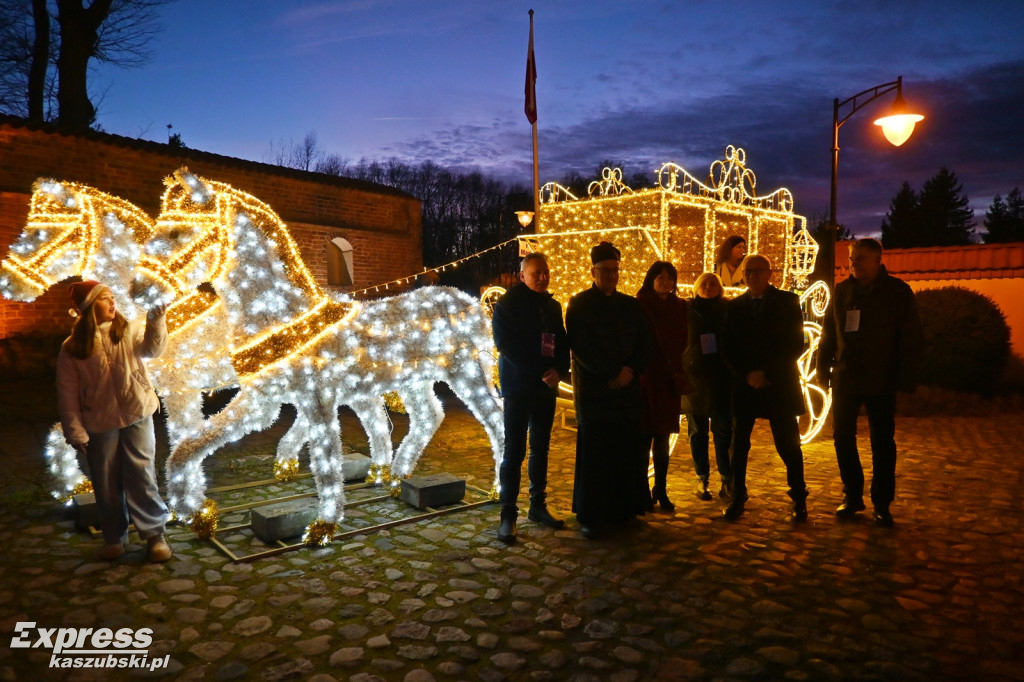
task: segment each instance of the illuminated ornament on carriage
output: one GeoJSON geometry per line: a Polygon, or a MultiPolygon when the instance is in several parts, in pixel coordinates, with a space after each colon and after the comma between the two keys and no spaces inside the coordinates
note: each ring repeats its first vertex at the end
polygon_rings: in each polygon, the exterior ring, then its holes
{"type": "Polygon", "coordinates": [[[808,283],[808,279],[813,272],[819,247],[817,243],[811,236],[804,226],[794,237],[790,249],[790,271],[794,279],[794,285],[799,288],[805,288],[808,283]]]}

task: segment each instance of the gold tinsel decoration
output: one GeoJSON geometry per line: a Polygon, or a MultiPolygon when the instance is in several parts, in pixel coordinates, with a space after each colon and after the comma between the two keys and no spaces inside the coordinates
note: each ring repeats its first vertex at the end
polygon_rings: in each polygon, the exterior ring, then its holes
{"type": "Polygon", "coordinates": [[[318,518],[318,519],[308,526],[303,537],[303,543],[310,547],[323,546],[329,544],[338,530],[338,524],[328,522],[318,518]]]}
{"type": "Polygon", "coordinates": [[[71,504],[73,497],[77,495],[90,493],[94,490],[90,480],[86,478],[77,482],[68,494],[61,496],[55,491],[53,494],[59,501],[67,505],[71,504]]]}
{"type": "Polygon", "coordinates": [[[276,480],[280,482],[285,482],[294,480],[298,474],[299,468],[299,462],[297,458],[292,458],[285,461],[275,461],[275,471],[274,475],[276,480]]]}
{"type": "Polygon", "coordinates": [[[77,483],[72,490],[72,496],[94,492],[93,485],[89,479],[84,479],[77,483]]]}
{"type": "Polygon", "coordinates": [[[489,493],[489,501],[497,501],[501,498],[496,484],[492,486],[492,487],[489,493]]]}
{"type": "Polygon", "coordinates": [[[201,509],[190,517],[188,521],[189,528],[200,538],[205,539],[211,538],[216,529],[218,524],[218,518],[217,505],[212,499],[205,500],[201,509]]]}
{"type": "Polygon", "coordinates": [[[389,492],[390,497],[395,498],[399,498],[401,495],[401,483],[396,479],[391,482],[391,488],[389,492]]]}
{"type": "Polygon", "coordinates": [[[387,409],[391,412],[399,414],[407,414],[407,411],[401,398],[395,390],[384,394],[384,399],[387,409]]]}
{"type": "Polygon", "coordinates": [[[369,466],[367,475],[367,479],[377,485],[383,485],[391,482],[391,475],[389,465],[379,465],[374,463],[369,466]]]}

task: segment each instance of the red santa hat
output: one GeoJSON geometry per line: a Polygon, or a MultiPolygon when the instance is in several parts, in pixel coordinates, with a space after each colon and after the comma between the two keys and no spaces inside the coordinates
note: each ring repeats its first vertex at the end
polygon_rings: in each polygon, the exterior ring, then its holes
{"type": "Polygon", "coordinates": [[[89,306],[105,291],[109,291],[109,287],[93,280],[87,280],[73,283],[69,287],[69,293],[74,307],[74,311],[80,313],[89,306]]]}

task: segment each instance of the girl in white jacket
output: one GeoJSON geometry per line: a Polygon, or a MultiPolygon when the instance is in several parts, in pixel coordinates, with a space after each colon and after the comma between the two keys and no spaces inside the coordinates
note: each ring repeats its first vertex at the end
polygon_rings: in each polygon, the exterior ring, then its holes
{"type": "Polygon", "coordinates": [[[95,281],[84,281],[71,284],[70,293],[77,317],[70,336],[62,345],[57,364],[58,406],[65,438],[87,461],[94,488],[105,544],[98,554],[101,559],[114,560],[124,554],[130,516],[141,538],[147,542],[149,560],[155,562],[168,561],[173,553],[164,539],[164,529],[169,513],[159,494],[155,469],[155,439],[152,416],[159,407],[159,400],[147,377],[142,357],[159,357],[166,345],[165,305],[160,304],[149,311],[145,325],[135,321],[129,323],[117,310],[111,288],[95,281]]]}

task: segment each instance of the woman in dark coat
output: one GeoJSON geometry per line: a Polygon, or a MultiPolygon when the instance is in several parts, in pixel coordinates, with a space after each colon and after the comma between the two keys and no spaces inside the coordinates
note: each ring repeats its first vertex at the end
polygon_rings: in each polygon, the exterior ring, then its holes
{"type": "Polygon", "coordinates": [[[681,396],[690,388],[683,368],[682,357],[687,338],[687,303],[676,295],[677,271],[670,262],[658,261],[651,266],[637,295],[651,330],[654,343],[651,361],[640,380],[644,396],[643,428],[646,442],[651,449],[654,467],[654,486],[651,492],[652,506],[656,500],[664,511],[673,511],[674,506],[667,496],[666,484],[671,434],[679,432],[681,396]]]}
{"type": "Polygon", "coordinates": [[[709,489],[710,464],[709,459],[709,433],[713,435],[717,468],[722,481],[720,497],[729,497],[730,465],[729,451],[732,434],[729,372],[722,360],[721,349],[726,313],[726,305],[720,280],[715,273],[703,273],[693,285],[694,296],[689,305],[687,346],[683,356],[684,365],[692,391],[683,398],[682,409],[686,413],[690,448],[698,481],[697,495],[702,500],[712,500],[712,494],[709,489]]]}

